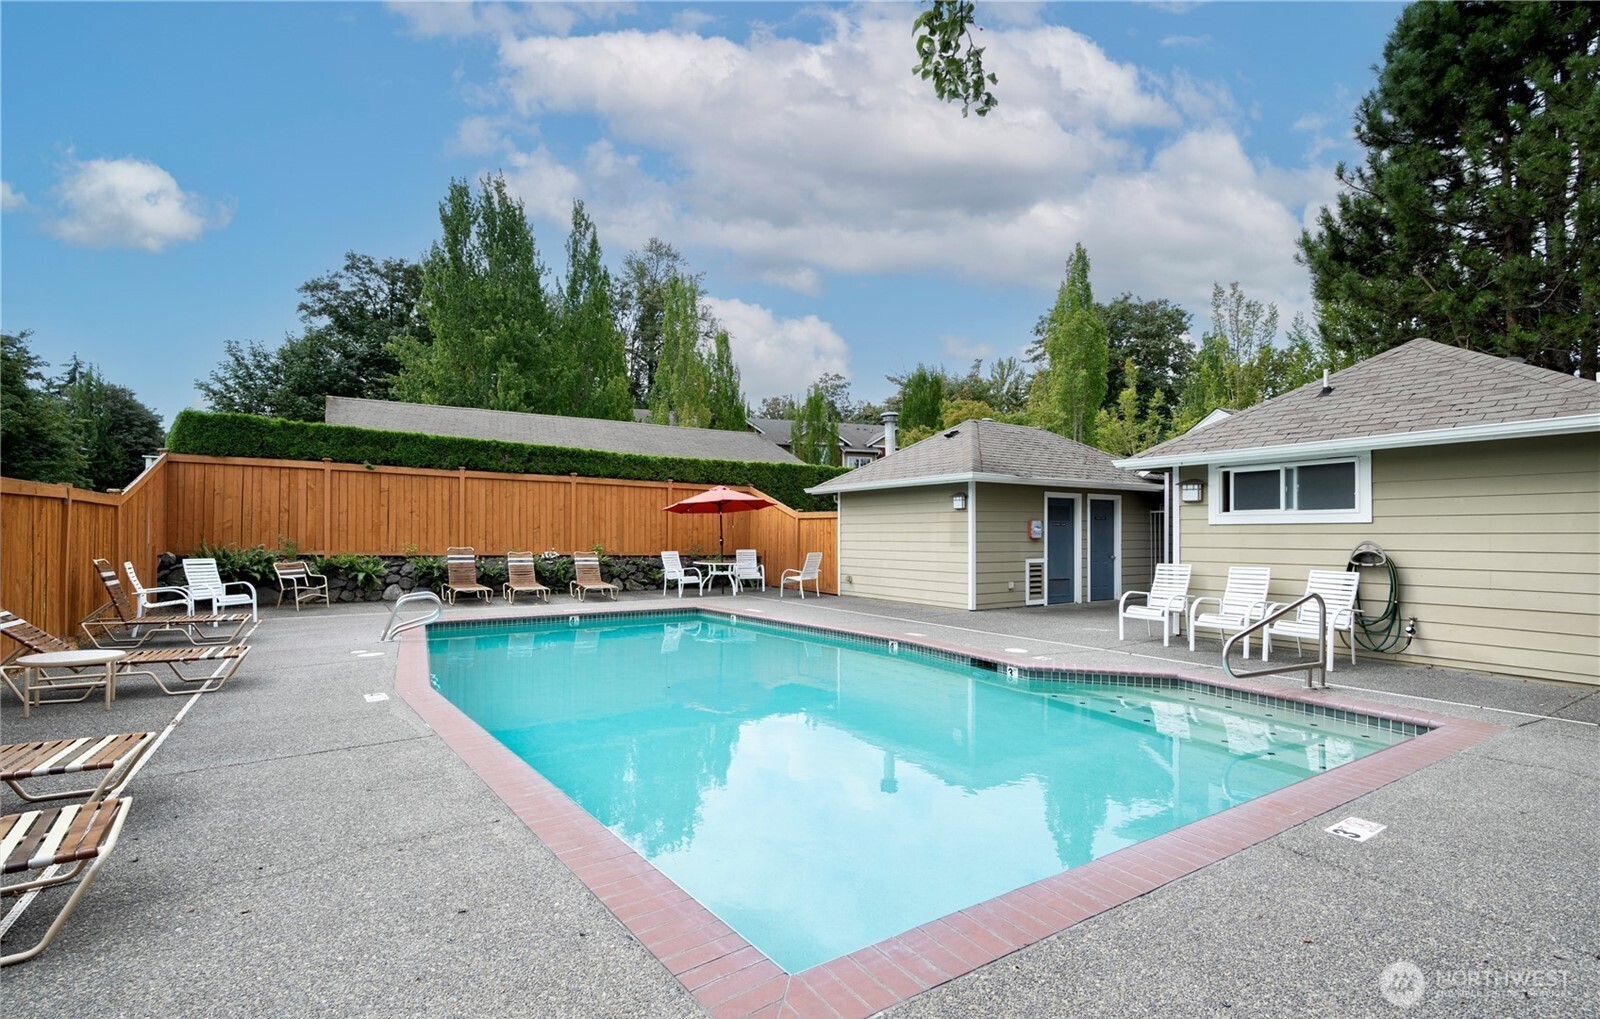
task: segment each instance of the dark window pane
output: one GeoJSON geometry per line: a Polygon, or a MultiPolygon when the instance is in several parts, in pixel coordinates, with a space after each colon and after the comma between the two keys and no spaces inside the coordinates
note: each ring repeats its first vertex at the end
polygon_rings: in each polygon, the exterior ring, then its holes
{"type": "Polygon", "coordinates": [[[1297,470],[1297,507],[1301,510],[1352,509],[1356,507],[1356,493],[1355,464],[1351,462],[1301,466],[1297,470]]]}
{"type": "Polygon", "coordinates": [[[1258,471],[1237,471],[1233,473],[1233,493],[1232,508],[1236,511],[1259,510],[1275,510],[1281,508],[1280,473],[1277,469],[1258,471]]]}

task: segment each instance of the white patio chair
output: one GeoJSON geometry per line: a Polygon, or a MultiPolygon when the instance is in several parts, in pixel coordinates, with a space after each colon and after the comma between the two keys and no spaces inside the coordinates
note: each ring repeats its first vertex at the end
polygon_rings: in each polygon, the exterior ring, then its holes
{"type": "Polygon", "coordinates": [[[1126,591],[1119,600],[1118,640],[1125,640],[1125,621],[1130,618],[1144,620],[1147,624],[1159,620],[1163,626],[1163,646],[1169,646],[1171,635],[1177,633],[1188,602],[1187,594],[1193,567],[1185,564],[1157,564],[1153,584],[1148,592],[1126,591]],[[1129,598],[1144,598],[1144,603],[1129,605],[1129,598]]]}
{"type": "MultiPolygon", "coordinates": [[[[1344,632],[1350,647],[1352,664],[1357,660],[1354,636],[1355,612],[1360,576],[1356,571],[1310,570],[1304,595],[1317,594],[1323,598],[1326,609],[1326,670],[1334,671],[1335,649],[1335,634],[1344,632]]],[[[1297,650],[1303,650],[1302,640],[1308,638],[1315,639],[1318,635],[1319,612],[1315,602],[1311,601],[1301,606],[1293,618],[1285,618],[1266,627],[1263,633],[1262,658],[1268,661],[1273,636],[1287,636],[1296,638],[1297,650]]],[[[1267,605],[1266,614],[1270,615],[1287,603],[1276,603],[1267,605]]]]}
{"type": "Polygon", "coordinates": [[[678,585],[678,596],[682,597],[684,587],[691,584],[697,587],[702,596],[704,592],[704,576],[697,568],[683,566],[679,553],[675,551],[662,551],[661,556],[663,567],[663,596],[665,596],[670,582],[676,581],[678,585]]]}
{"type": "Polygon", "coordinates": [[[257,598],[254,586],[246,581],[222,582],[215,558],[186,558],[182,562],[188,593],[194,603],[208,601],[212,603],[214,612],[221,612],[225,607],[249,605],[253,623],[258,617],[257,598]]]}
{"type": "Polygon", "coordinates": [[[129,580],[131,589],[135,594],[136,615],[143,616],[147,609],[181,609],[184,614],[193,614],[193,603],[186,588],[173,586],[146,588],[142,585],[131,561],[125,561],[124,568],[129,580]]]}
{"type": "Polygon", "coordinates": [[[809,580],[813,583],[816,595],[820,598],[820,586],[819,573],[823,554],[819,552],[812,552],[807,555],[801,570],[790,569],[783,571],[780,577],[780,599],[784,595],[786,586],[790,583],[795,583],[803,601],[804,595],[804,583],[809,580]]]}
{"type": "MultiPolygon", "coordinates": [[[[1231,634],[1237,633],[1264,617],[1270,581],[1270,567],[1230,567],[1225,590],[1221,598],[1201,597],[1194,599],[1188,611],[1189,646],[1191,651],[1195,650],[1196,631],[1200,629],[1215,630],[1224,641],[1231,634]],[[1216,603],[1215,611],[1201,611],[1204,603],[1216,603]]],[[[1247,636],[1243,646],[1245,659],[1249,657],[1250,644],[1247,636]]]]}
{"type": "Polygon", "coordinates": [[[753,549],[738,549],[736,553],[734,577],[741,583],[751,582],[759,584],[762,591],[766,590],[765,573],[758,561],[757,550],[753,549]]]}

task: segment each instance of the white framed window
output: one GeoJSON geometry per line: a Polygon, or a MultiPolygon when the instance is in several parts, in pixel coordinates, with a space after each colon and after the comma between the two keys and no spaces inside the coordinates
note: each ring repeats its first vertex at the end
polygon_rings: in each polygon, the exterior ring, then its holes
{"type": "Polygon", "coordinates": [[[850,454],[845,457],[845,466],[849,468],[855,468],[867,465],[873,462],[876,458],[872,456],[855,454],[850,454]]]}
{"type": "Polygon", "coordinates": [[[1209,467],[1209,522],[1215,524],[1278,523],[1370,523],[1372,519],[1370,453],[1338,458],[1209,467]]]}

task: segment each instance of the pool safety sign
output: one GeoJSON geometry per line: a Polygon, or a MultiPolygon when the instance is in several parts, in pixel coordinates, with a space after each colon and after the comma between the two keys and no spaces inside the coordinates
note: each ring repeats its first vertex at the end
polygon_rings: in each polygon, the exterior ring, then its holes
{"type": "Polygon", "coordinates": [[[1330,833],[1357,842],[1364,842],[1384,830],[1388,826],[1356,817],[1349,817],[1324,830],[1330,833]]]}

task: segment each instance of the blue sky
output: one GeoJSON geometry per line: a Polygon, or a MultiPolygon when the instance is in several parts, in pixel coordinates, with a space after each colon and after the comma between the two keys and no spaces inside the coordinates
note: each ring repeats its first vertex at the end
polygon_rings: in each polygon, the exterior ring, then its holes
{"type": "Polygon", "coordinates": [[[1236,282],[1289,317],[1309,308],[1307,274],[1293,262],[1297,233],[1336,192],[1333,165],[1359,159],[1348,125],[1402,4],[979,3],[1000,108],[983,121],[938,103],[910,73],[912,5],[772,4],[503,5],[6,3],[0,10],[0,328],[34,331],[33,350],[57,366],[76,352],[165,416],[203,402],[192,383],[217,364],[226,340],[275,342],[297,328],[295,287],[341,265],[344,251],[418,259],[438,234],[437,206],[451,179],[502,170],[529,210],[544,259],[558,272],[572,198],[585,200],[611,265],[653,235],[674,244],[704,276],[714,309],[731,330],[749,401],[802,389],[825,370],[845,373],[858,400],[889,396],[885,373],[1019,353],[1050,302],[1074,242],[1088,247],[1098,299],[1127,291],[1177,301],[1205,328],[1212,282],[1236,282]]]}

